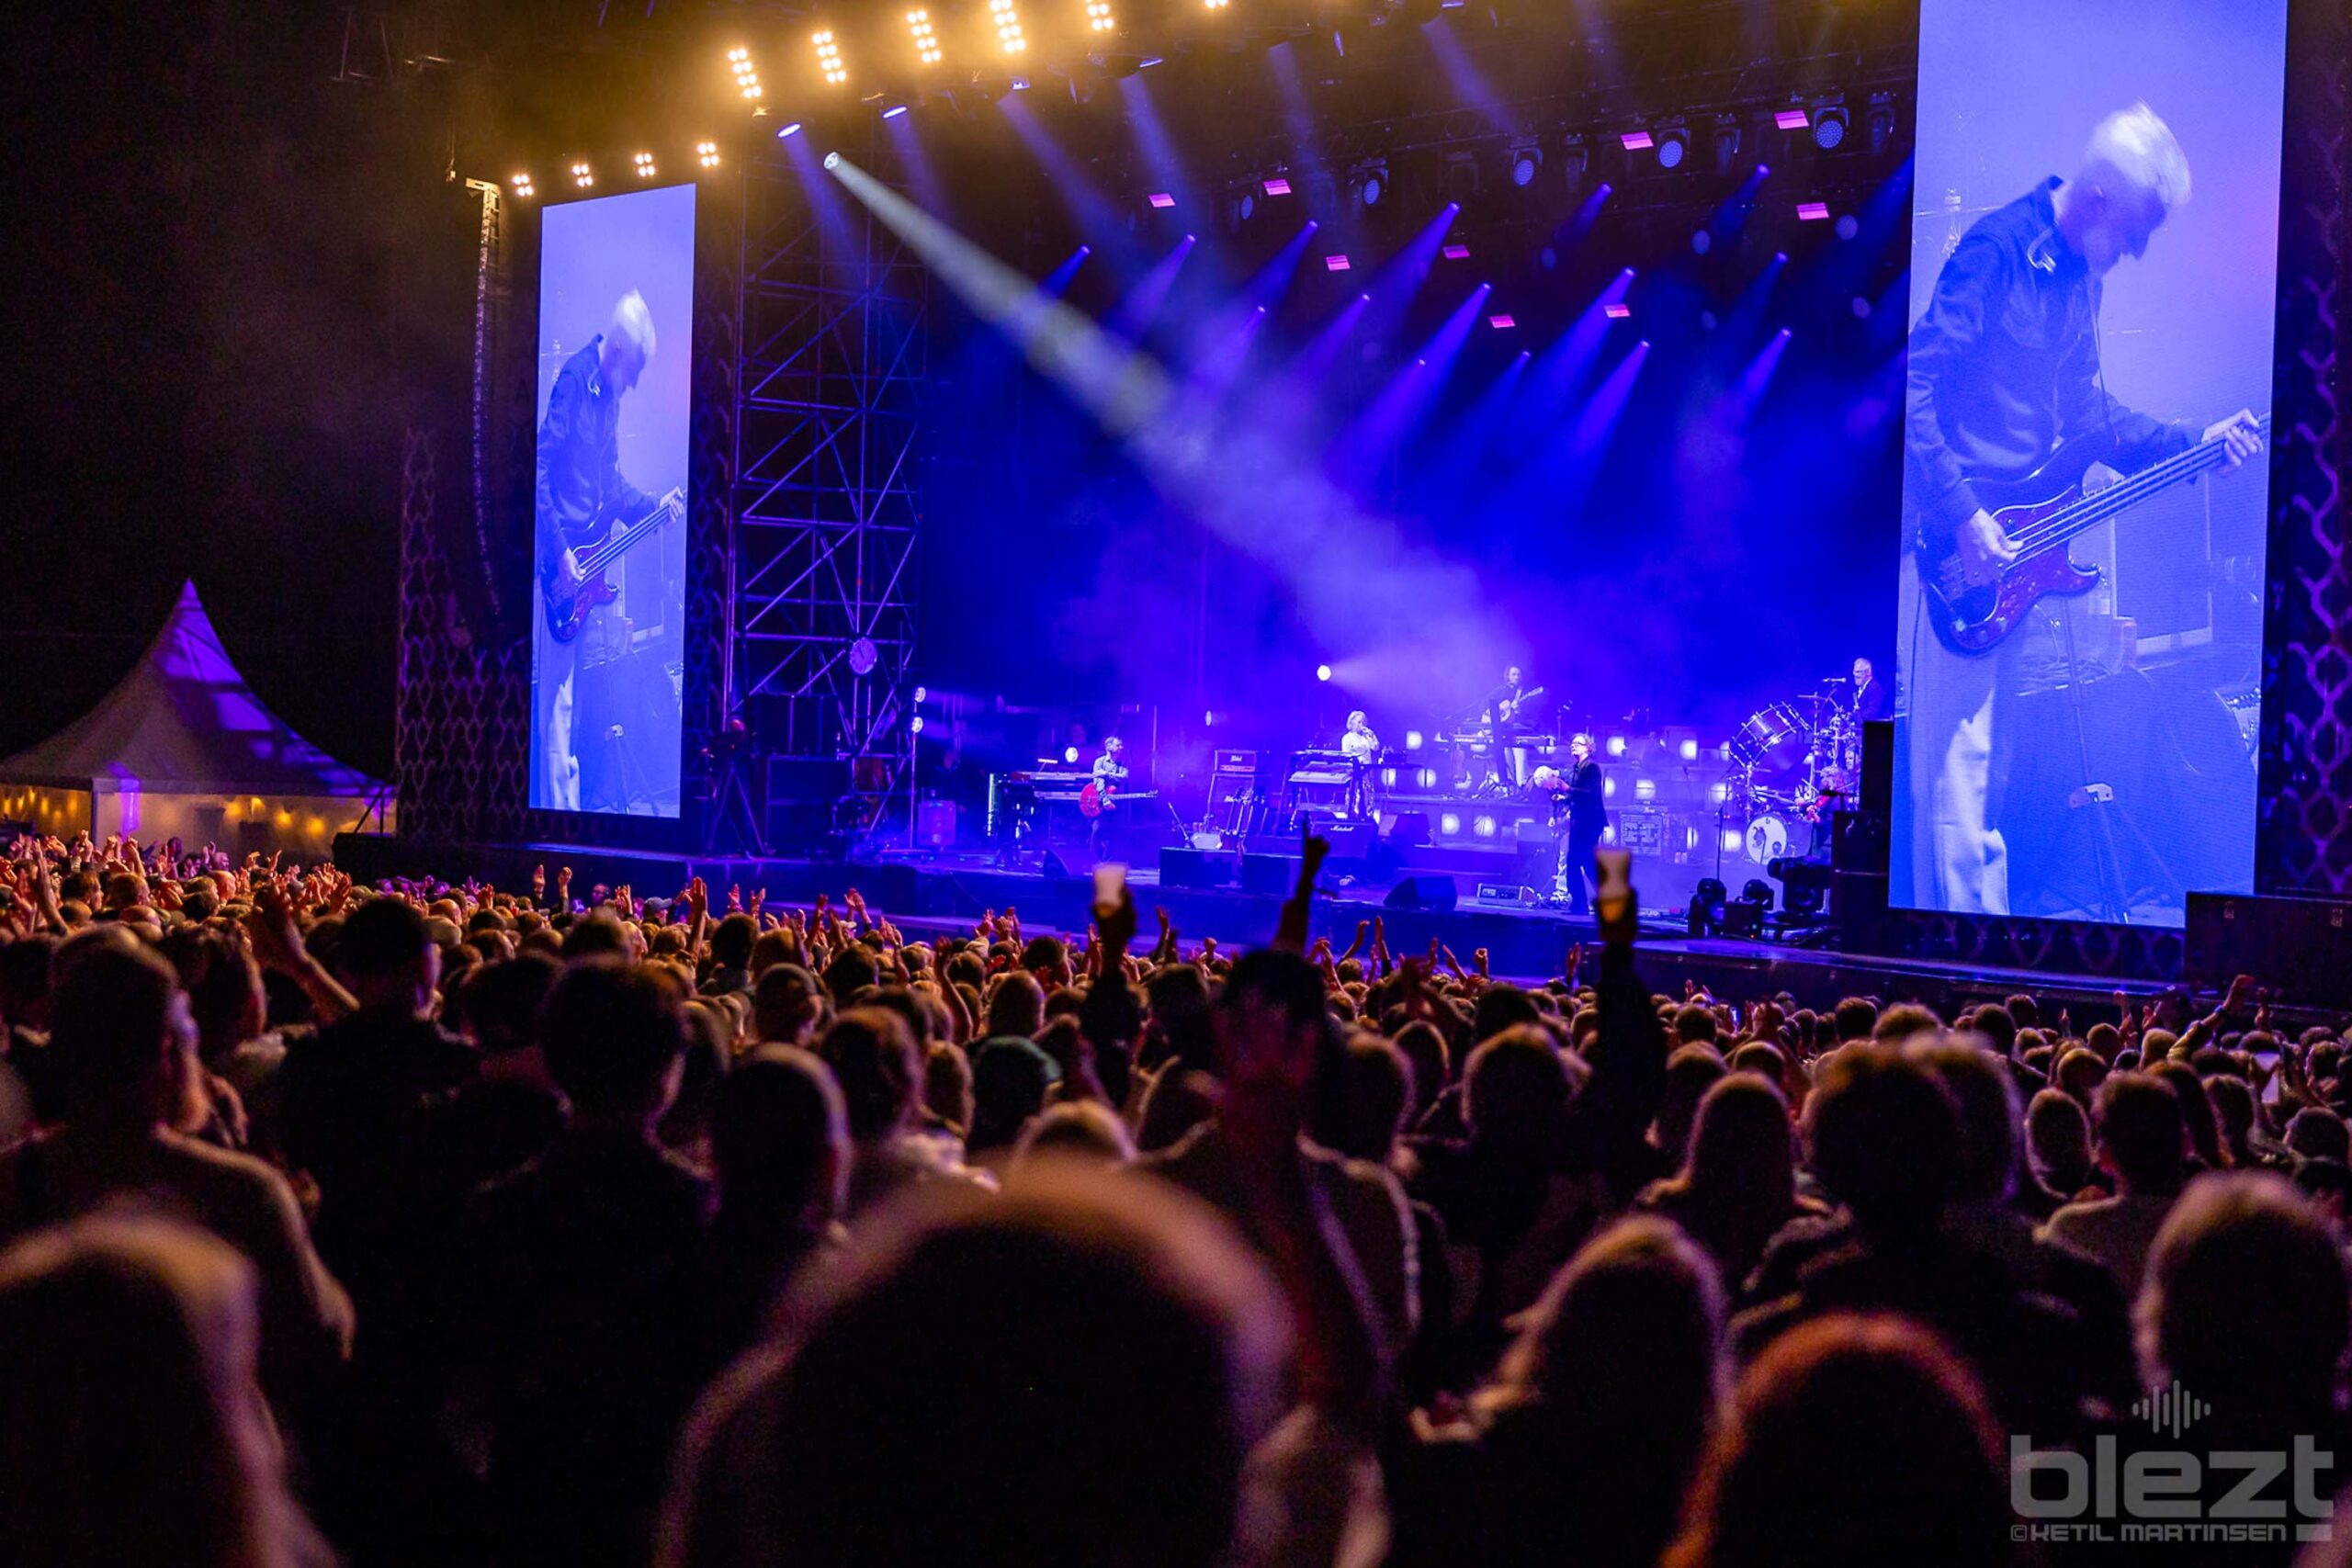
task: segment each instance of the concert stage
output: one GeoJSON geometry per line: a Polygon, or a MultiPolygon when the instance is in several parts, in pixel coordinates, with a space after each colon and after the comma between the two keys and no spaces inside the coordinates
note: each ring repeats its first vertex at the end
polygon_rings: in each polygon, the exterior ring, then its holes
{"type": "MultiPolygon", "coordinates": [[[[654,853],[553,843],[418,845],[390,837],[348,833],[336,840],[335,863],[361,881],[404,874],[481,879],[501,887],[526,887],[536,865],[571,865],[575,889],[628,883],[641,896],[666,897],[700,874],[722,901],[729,887],[764,888],[770,901],[802,906],[855,886],[873,907],[911,935],[965,931],[986,911],[1017,909],[1029,934],[1084,932],[1092,892],[1091,876],[1003,869],[976,856],[860,863],[654,853]]],[[[1801,1005],[1821,1007],[1850,993],[1925,1001],[1942,1010],[2026,990],[2090,1019],[2120,991],[2136,997],[2155,994],[2165,983],[1924,957],[1864,954],[1757,940],[1690,936],[1645,898],[1644,952],[1653,956],[1651,984],[1664,989],[1688,977],[1736,998],[1789,991],[1801,1005]]],[[[1384,886],[1333,886],[1315,902],[1309,931],[1344,953],[1362,920],[1381,917],[1392,951],[1421,953],[1435,939],[1468,968],[1477,948],[1488,950],[1491,973],[1527,984],[1557,977],[1572,945],[1596,936],[1591,920],[1548,908],[1473,904],[1466,886],[1453,909],[1386,908],[1384,886]]],[[[1188,951],[1205,936],[1237,948],[1261,944],[1274,931],[1284,893],[1165,886],[1155,869],[1137,868],[1130,878],[1145,923],[1138,945],[1150,941],[1152,909],[1166,908],[1188,951]]]]}

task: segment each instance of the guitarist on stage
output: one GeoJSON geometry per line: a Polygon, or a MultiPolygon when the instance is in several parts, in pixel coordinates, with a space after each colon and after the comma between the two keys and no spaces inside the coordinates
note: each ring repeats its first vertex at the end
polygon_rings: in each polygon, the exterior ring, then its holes
{"type": "MultiPolygon", "coordinates": [[[[2189,166],[2173,131],[2143,103],[2111,115],[2095,129],[2080,171],[2072,180],[2053,178],[1979,220],[1951,253],[1909,343],[1907,441],[1910,546],[1953,542],[1971,581],[1994,581],[2021,553],[1972,488],[2026,478],[2070,439],[2103,436],[2113,469],[2094,468],[2084,483],[2089,491],[2211,439],[2227,443],[2226,473],[2261,451],[2254,415],[2245,411],[2196,434],[2127,409],[2104,389],[2097,327],[2104,276],[2123,260],[2141,257],[2172,209],[2189,197],[2189,166]]],[[[1909,782],[1912,905],[1960,912],[2008,913],[2007,848],[1996,825],[2007,755],[2002,710],[2018,694],[2018,638],[1973,659],[1947,649],[1927,626],[1911,558],[1906,555],[1904,615],[1909,782]]]]}
{"type": "MultiPolygon", "coordinates": [[[[633,289],[616,302],[608,330],[568,359],[555,379],[537,443],[537,533],[539,581],[575,585],[581,577],[577,553],[602,541],[617,515],[638,515],[656,506],[656,500],[630,485],[618,469],[617,423],[621,400],[636,384],[655,349],[654,323],[642,296],[633,289]]],[[[537,808],[580,809],[580,767],[574,731],[577,645],[550,635],[544,608],[536,619],[537,650],[534,692],[541,751],[531,780],[530,804],[537,808]]]]}
{"type": "Polygon", "coordinates": [[[1121,760],[1125,750],[1123,739],[1114,736],[1106,738],[1102,753],[1092,763],[1091,773],[1100,808],[1092,818],[1089,828],[1090,849],[1098,862],[1108,858],[1111,847],[1116,788],[1130,776],[1130,770],[1121,760]]]}

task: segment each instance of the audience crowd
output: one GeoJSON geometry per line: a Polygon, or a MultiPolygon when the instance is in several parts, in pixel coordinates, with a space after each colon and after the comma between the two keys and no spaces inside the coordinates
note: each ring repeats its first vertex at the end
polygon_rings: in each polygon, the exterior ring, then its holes
{"type": "Polygon", "coordinates": [[[806,910],[695,884],[665,899],[536,873],[527,889],[392,880],[88,837],[17,842],[0,967],[0,1564],[603,1564],[1623,1565],[2327,1560],[2352,1319],[2345,1266],[2352,1062],[2334,1031],[2279,1031],[2251,979],[2200,1013],[2181,995],[2086,1025],[2027,994],[1941,1015],[1914,1002],[1716,997],[1638,958],[1631,911],[1603,908],[1598,940],[1533,987],[1389,947],[1377,919],[1342,953],[1306,939],[1318,844],[1271,942],[1240,953],[1106,903],[1084,941],[1025,932],[1011,909],[953,936],[914,939],[853,892],[806,910]]]}

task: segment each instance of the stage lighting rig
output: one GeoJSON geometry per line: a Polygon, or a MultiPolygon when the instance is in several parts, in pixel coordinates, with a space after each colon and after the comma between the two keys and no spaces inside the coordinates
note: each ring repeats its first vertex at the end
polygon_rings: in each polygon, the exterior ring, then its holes
{"type": "Polygon", "coordinates": [[[763,96],[763,90],[749,50],[739,45],[728,51],[727,58],[738,90],[743,99],[756,104],[763,96]]]}
{"type": "Polygon", "coordinates": [[[634,172],[639,179],[650,179],[656,177],[657,170],[653,155],[649,152],[639,151],[634,154],[632,160],[634,172]]]}
{"type": "Polygon", "coordinates": [[[916,8],[906,13],[906,22],[919,63],[926,67],[938,64],[944,57],[935,29],[925,8],[916,8]]]}
{"type": "Polygon", "coordinates": [[[1110,0],[1084,0],[1084,11],[1089,29],[1096,33],[1109,33],[1115,30],[1117,24],[1110,0]]]}
{"type": "Polygon", "coordinates": [[[591,164],[583,160],[571,164],[571,172],[576,187],[584,189],[593,187],[594,183],[593,170],[591,164]]]}
{"type": "Polygon", "coordinates": [[[535,185],[531,175],[526,172],[518,172],[511,177],[510,184],[514,195],[519,198],[529,198],[535,195],[535,185]]]}
{"type": "Polygon", "coordinates": [[[1849,126],[1849,112],[1840,103],[1817,103],[1811,111],[1811,130],[1815,146],[1825,152],[1834,152],[1845,141],[1849,126]]]}
{"type": "Polygon", "coordinates": [[[721,161],[718,145],[714,141],[705,140],[696,142],[695,149],[699,166],[706,169],[717,168],[721,161]]]}
{"type": "Polygon", "coordinates": [[[848,75],[841,45],[832,29],[825,28],[812,35],[811,42],[820,73],[827,85],[837,86],[847,83],[848,75]]]}
{"type": "Polygon", "coordinates": [[[1000,52],[1009,57],[1026,51],[1027,42],[1019,17],[1016,0],[989,0],[989,9],[1000,52]]]}
{"type": "Polygon", "coordinates": [[[1532,183],[1543,164],[1544,154],[1541,146],[1532,140],[1513,143],[1508,152],[1512,185],[1524,188],[1532,183]]]}
{"type": "Polygon", "coordinates": [[[1367,207],[1376,206],[1386,192],[1391,179],[1385,160],[1375,160],[1357,164],[1350,173],[1348,182],[1351,192],[1361,204],[1367,207]]]}

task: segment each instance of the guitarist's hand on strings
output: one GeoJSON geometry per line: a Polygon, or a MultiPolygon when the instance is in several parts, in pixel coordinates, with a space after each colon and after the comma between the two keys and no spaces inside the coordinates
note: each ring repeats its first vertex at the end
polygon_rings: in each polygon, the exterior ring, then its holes
{"type": "Polygon", "coordinates": [[[1957,537],[1958,549],[1963,569],[1973,582],[1988,583],[1996,580],[2001,570],[2018,559],[2018,547],[1989,513],[1980,507],[1962,526],[1957,537]]]}
{"type": "Polygon", "coordinates": [[[2200,437],[2204,441],[2224,440],[2226,446],[2225,461],[2217,471],[2223,477],[2235,473],[2243,465],[2259,456],[2263,448],[2257,422],[2249,409],[2241,411],[2207,427],[2200,437]]]}

